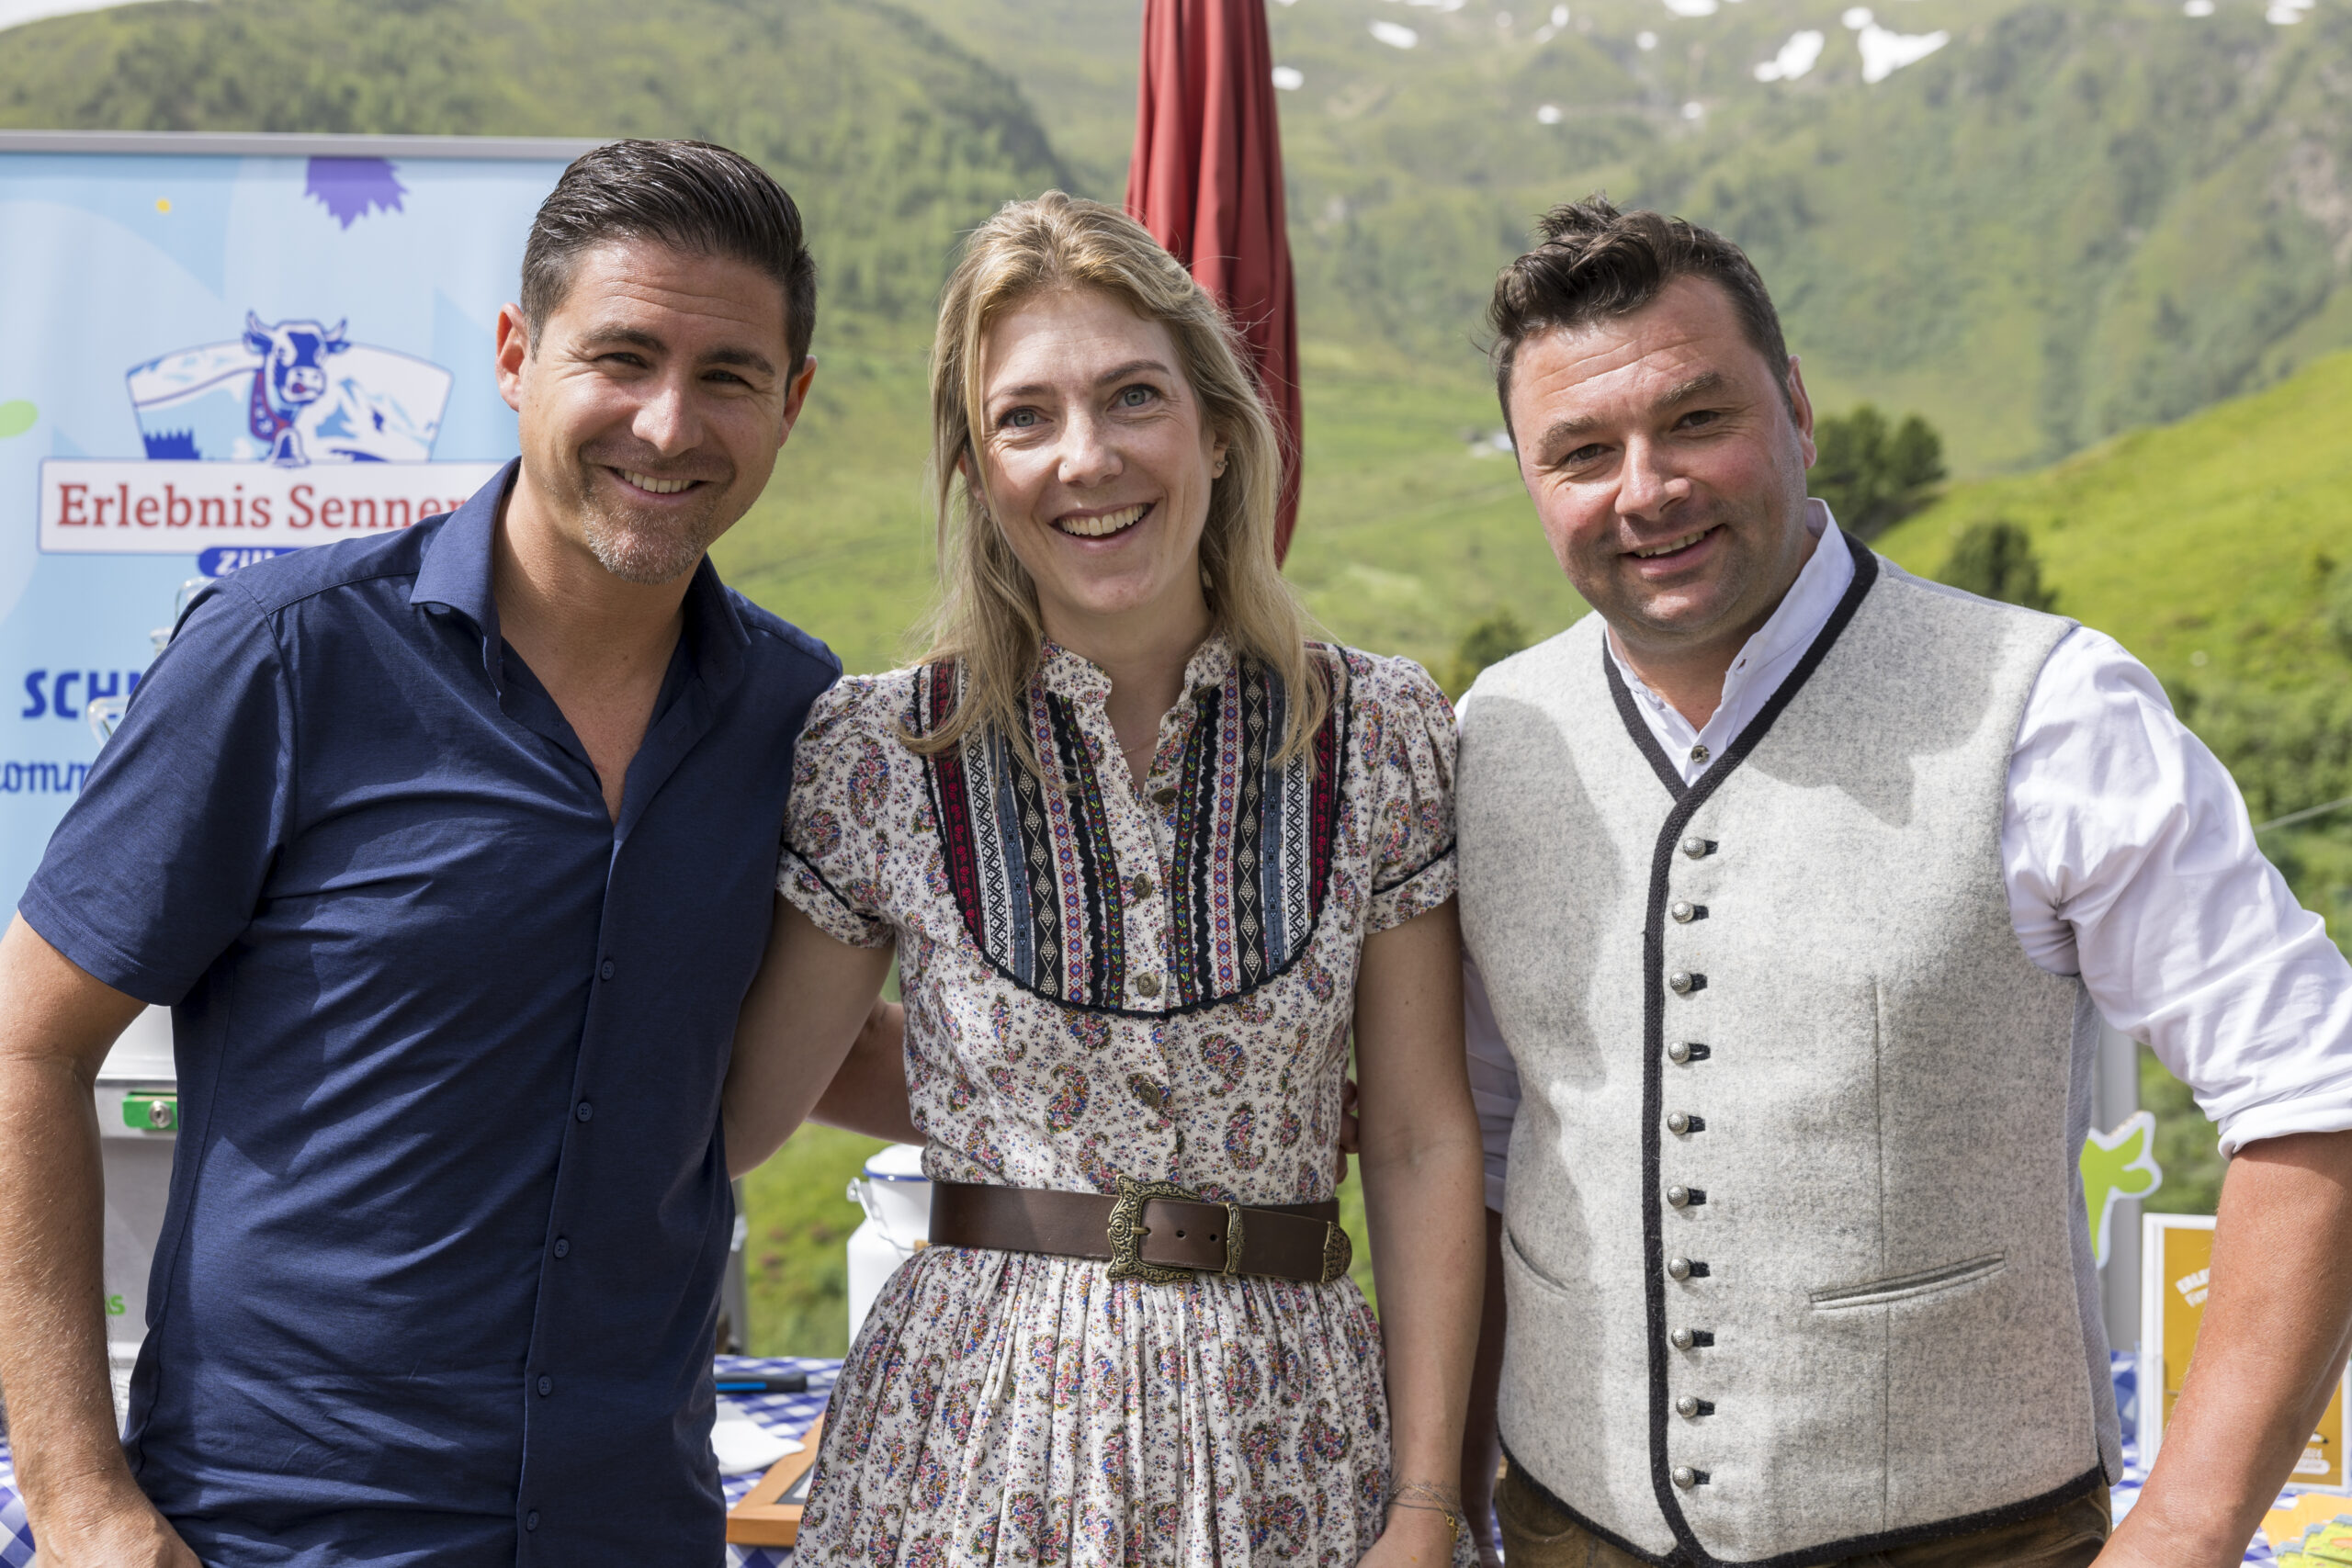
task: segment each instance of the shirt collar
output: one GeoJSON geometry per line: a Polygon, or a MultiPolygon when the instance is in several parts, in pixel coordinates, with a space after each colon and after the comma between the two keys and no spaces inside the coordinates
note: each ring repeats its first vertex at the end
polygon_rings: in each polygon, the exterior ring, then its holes
{"type": "MultiPolygon", "coordinates": [[[[514,460],[447,520],[426,547],[411,595],[411,604],[446,607],[470,621],[483,640],[485,664],[496,683],[503,685],[500,625],[493,592],[494,543],[501,513],[519,472],[519,460],[514,460]]],[[[750,631],[707,555],[696,566],[684,596],[683,640],[696,674],[714,691],[725,691],[741,676],[750,644],[750,631]]]]}
{"type": "Polygon", "coordinates": [[[1827,504],[1818,499],[1807,500],[1806,525],[1816,540],[1812,554],[1771,615],[1743,645],[1726,673],[1717,709],[1705,725],[1694,727],[1647,684],[1623,657],[1613,632],[1606,638],[1610,655],[1630,689],[1673,724],[1696,735],[1727,715],[1747,716],[1751,692],[1769,695],[1793,660],[1815,640],[1851,584],[1855,570],[1853,558],[1827,504]]]}
{"type": "MultiPolygon", "coordinates": [[[[1075,703],[1100,705],[1107,701],[1113,686],[1109,673],[1091,660],[1048,639],[1042,644],[1039,680],[1048,692],[1075,703]]],[[[1179,705],[1186,705],[1202,686],[1220,685],[1233,668],[1235,657],[1230,640],[1222,631],[1213,631],[1188,658],[1179,705]]]]}

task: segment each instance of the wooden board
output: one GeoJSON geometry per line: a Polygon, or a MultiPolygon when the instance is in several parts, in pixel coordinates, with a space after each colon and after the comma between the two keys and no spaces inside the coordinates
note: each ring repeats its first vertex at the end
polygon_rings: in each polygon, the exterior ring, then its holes
{"type": "Polygon", "coordinates": [[[781,1503],[776,1500],[791,1490],[817,1459],[824,1421],[821,1416],[800,1438],[802,1450],[780,1459],[727,1516],[726,1540],[733,1545],[794,1546],[804,1508],[801,1503],[781,1503]]]}

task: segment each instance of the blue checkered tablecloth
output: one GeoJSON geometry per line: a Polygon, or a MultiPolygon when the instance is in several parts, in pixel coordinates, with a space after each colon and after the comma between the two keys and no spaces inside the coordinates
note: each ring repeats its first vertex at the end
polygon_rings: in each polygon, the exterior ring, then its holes
{"type": "MultiPolygon", "coordinates": [[[[784,1437],[798,1438],[824,1410],[841,1363],[823,1359],[721,1357],[716,1364],[719,1374],[764,1373],[797,1370],[808,1372],[808,1389],[805,1393],[764,1395],[725,1395],[763,1427],[784,1437]]],[[[2125,1479],[2114,1490],[2115,1515],[2119,1522],[2137,1500],[2143,1476],[2132,1435],[2136,1427],[2136,1368],[2131,1356],[2119,1352],[2112,1357],[2112,1371],[2124,1434],[2125,1479]]],[[[34,1551],[21,1500],[16,1490],[13,1463],[4,1442],[0,1442],[0,1568],[27,1568],[34,1551]]],[[[787,1549],[728,1547],[728,1568],[781,1568],[792,1556],[787,1549]]],[[[725,1481],[726,1501],[730,1507],[749,1492],[759,1477],[746,1474],[725,1481]]],[[[2244,1558],[2246,1563],[2275,1563],[2270,1543],[2258,1533],[2244,1558]]]]}

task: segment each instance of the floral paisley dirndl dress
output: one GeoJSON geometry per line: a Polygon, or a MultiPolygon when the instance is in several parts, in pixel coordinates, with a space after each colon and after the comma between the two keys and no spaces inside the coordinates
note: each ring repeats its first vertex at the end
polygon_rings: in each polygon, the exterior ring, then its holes
{"type": "MultiPolygon", "coordinates": [[[[1309,767],[1275,765],[1288,703],[1280,678],[1216,637],[1194,653],[1140,790],[1119,756],[1101,668],[1049,644],[1027,697],[1035,751],[1069,787],[1044,785],[1000,739],[983,735],[925,760],[899,741],[951,714],[958,691],[953,664],[843,680],[818,701],[798,745],[779,889],[829,933],[856,945],[899,944],[910,1104],[932,1179],[1108,1193],[1118,1176],[1174,1182],[1215,1201],[1283,1206],[1330,1197],[1354,986],[1363,938],[1439,906],[1454,894],[1452,711],[1430,678],[1411,661],[1317,648],[1336,698],[1309,767]]],[[[1379,1535],[1389,1473],[1388,1416],[1378,1324],[1353,1283],[1195,1275],[1176,1285],[1111,1280],[1100,1260],[943,1247],[919,1251],[883,1288],[835,1387],[796,1556],[809,1564],[956,1568],[1016,1563],[1351,1567],[1379,1535]]]]}

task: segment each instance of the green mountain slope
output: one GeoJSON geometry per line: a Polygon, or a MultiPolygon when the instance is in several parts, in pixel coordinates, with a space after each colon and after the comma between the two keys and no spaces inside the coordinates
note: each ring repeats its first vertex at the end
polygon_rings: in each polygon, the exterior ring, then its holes
{"type": "MultiPolygon", "coordinates": [[[[1448,378],[1466,375],[1487,285],[1543,207],[1599,189],[1719,225],[1751,248],[1775,288],[1825,407],[1862,400],[1924,412],[1945,434],[1958,472],[2016,468],[2270,381],[2317,353],[2352,343],[2352,302],[2342,288],[2352,243],[2351,129],[2344,107],[2352,18],[2333,7],[2278,27],[2252,0],[2222,0],[2216,17],[2188,18],[2177,0],[1884,0],[1873,25],[1891,37],[1950,34],[1941,49],[1875,83],[1864,82],[1863,38],[1826,0],[1589,0],[1555,28],[1549,0],[1300,0],[1269,6],[1277,59],[1305,78],[1281,99],[1306,335],[1350,362],[1448,378]],[[1758,82],[1755,70],[1808,30],[1823,39],[1817,62],[1794,81],[1758,82]],[[1375,25],[1413,34],[1410,49],[1375,39],[1375,25]]],[[[1117,195],[1129,130],[1139,7],[1089,0],[906,0],[1024,87],[1055,141],[1098,195],[1117,195]]]]}

